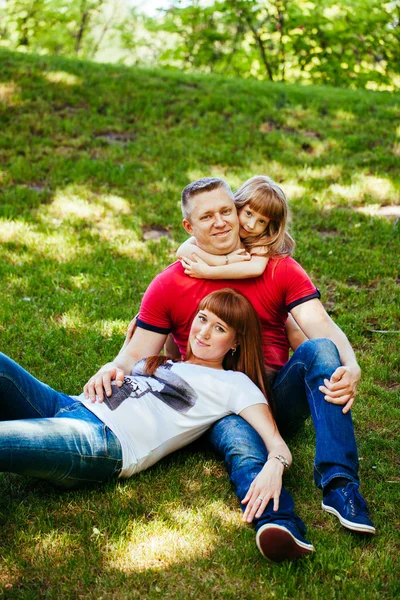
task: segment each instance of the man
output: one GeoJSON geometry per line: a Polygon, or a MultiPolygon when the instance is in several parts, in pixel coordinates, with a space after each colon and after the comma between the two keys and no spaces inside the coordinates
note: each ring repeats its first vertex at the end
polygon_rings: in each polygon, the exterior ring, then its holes
{"type": "MultiPolygon", "coordinates": [[[[274,370],[273,391],[278,427],[284,435],[293,432],[311,413],[316,431],[315,482],[323,491],[322,508],[336,515],[344,526],[354,531],[369,533],[375,532],[364,501],[358,490],[358,457],[350,411],[360,377],[360,370],[353,351],[345,335],[328,316],[319,300],[320,294],[302,268],[291,257],[278,260],[270,259],[264,274],[257,278],[242,280],[209,280],[188,278],[179,262],[174,263],[154,279],[144,296],[133,337],[113,361],[104,366],[85,386],[85,394],[94,401],[96,395],[102,400],[104,389],[108,397],[111,393],[110,380],[123,381],[123,376],[131,371],[133,364],[142,357],[159,354],[170,331],[180,350],[184,355],[190,325],[199,301],[211,291],[232,286],[250,299],[260,318],[264,335],[263,347],[266,365],[274,370]],[[309,339],[296,350],[290,360],[284,327],[289,311],[309,339]]],[[[214,178],[204,178],[188,185],[182,192],[183,227],[196,238],[198,247],[213,254],[227,255],[240,247],[238,218],[231,190],[225,181],[214,178]]],[[[254,430],[239,417],[231,415],[216,423],[210,433],[211,444],[222,455],[239,500],[243,500],[251,483],[267,459],[264,445],[254,430]]],[[[309,553],[314,548],[304,539],[305,527],[294,513],[292,498],[282,489],[279,511],[274,512],[270,501],[261,517],[255,520],[257,544],[262,554],[273,560],[298,557],[309,553]]]]}

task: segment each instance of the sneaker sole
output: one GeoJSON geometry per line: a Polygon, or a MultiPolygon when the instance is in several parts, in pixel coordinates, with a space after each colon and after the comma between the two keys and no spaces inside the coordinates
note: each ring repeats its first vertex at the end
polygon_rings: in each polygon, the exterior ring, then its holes
{"type": "Polygon", "coordinates": [[[273,562],[278,563],[287,560],[292,560],[301,558],[315,551],[314,547],[310,544],[307,544],[296,539],[289,530],[279,525],[267,524],[258,531],[256,537],[256,543],[259,550],[263,556],[273,562]]]}
{"type": "Polygon", "coordinates": [[[375,534],[376,530],[373,526],[362,524],[354,523],[344,518],[337,510],[330,506],[326,505],[322,501],[321,505],[322,509],[331,514],[335,515],[343,526],[353,531],[362,533],[375,534]]]}

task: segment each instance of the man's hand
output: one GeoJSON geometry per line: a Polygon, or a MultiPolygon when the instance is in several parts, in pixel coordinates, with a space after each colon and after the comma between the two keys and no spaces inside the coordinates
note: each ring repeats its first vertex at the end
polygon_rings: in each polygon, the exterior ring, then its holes
{"type": "Polygon", "coordinates": [[[105,365],[93,376],[89,380],[84,387],[85,398],[90,399],[91,403],[96,401],[96,395],[99,402],[103,402],[104,398],[104,391],[108,397],[112,395],[111,385],[111,381],[114,381],[120,387],[124,381],[124,371],[116,366],[111,362],[105,365]]]}
{"type": "Polygon", "coordinates": [[[320,386],[319,390],[325,394],[325,400],[334,404],[345,405],[342,410],[343,414],[346,414],[352,407],[356,396],[357,388],[361,375],[361,371],[357,364],[357,366],[351,367],[342,366],[337,368],[329,380],[325,379],[324,382],[324,386],[320,386]]]}

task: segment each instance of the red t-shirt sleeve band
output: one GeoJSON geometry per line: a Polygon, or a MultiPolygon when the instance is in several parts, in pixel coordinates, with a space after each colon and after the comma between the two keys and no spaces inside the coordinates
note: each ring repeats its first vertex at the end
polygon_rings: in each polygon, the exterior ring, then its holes
{"type": "Polygon", "coordinates": [[[171,331],[171,329],[169,328],[163,328],[153,325],[149,324],[145,322],[140,319],[137,319],[137,326],[146,330],[151,331],[156,333],[168,335],[171,331]]]}
{"type": "Polygon", "coordinates": [[[287,311],[289,312],[295,307],[310,300],[315,298],[320,299],[321,295],[318,289],[317,288],[315,292],[314,293],[298,299],[298,300],[294,301],[288,305],[286,307],[287,311]]]}

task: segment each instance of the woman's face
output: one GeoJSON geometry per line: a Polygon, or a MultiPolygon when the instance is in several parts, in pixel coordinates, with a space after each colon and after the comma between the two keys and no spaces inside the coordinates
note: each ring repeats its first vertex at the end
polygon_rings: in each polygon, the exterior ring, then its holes
{"type": "Polygon", "coordinates": [[[205,366],[209,366],[215,368],[222,368],[222,364],[224,357],[231,349],[236,347],[236,332],[221,319],[213,313],[206,309],[199,311],[193,320],[189,336],[190,346],[195,359],[190,361],[205,366]]]}
{"type": "Polygon", "coordinates": [[[242,239],[246,239],[248,237],[258,236],[265,232],[267,226],[268,226],[270,219],[259,213],[250,208],[251,207],[247,204],[240,209],[238,213],[240,229],[239,234],[242,239]]]}

